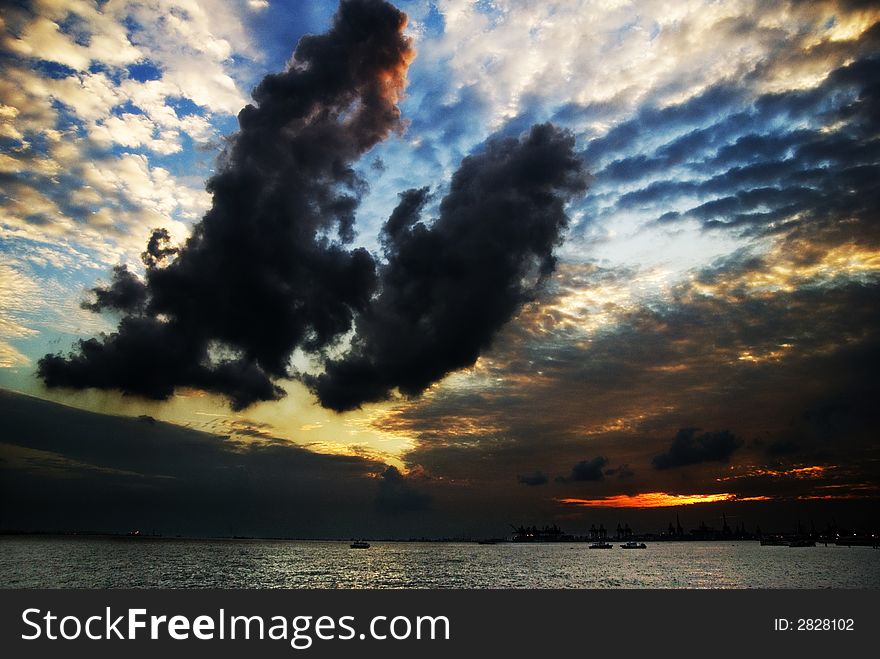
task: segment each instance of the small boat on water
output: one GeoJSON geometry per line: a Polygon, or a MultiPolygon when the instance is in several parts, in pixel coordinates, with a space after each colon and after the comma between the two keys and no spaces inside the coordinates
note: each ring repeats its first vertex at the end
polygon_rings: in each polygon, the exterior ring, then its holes
{"type": "Polygon", "coordinates": [[[493,545],[497,544],[502,541],[501,540],[493,538],[488,538],[490,539],[482,539],[477,541],[477,544],[482,545],[493,545]]]}
{"type": "Polygon", "coordinates": [[[629,541],[620,545],[621,548],[626,549],[646,549],[647,545],[644,543],[633,541],[629,541]]]}
{"type": "Polygon", "coordinates": [[[815,541],[807,538],[802,538],[800,539],[795,539],[791,540],[788,544],[789,547],[815,547],[816,545],[815,541]]]}
{"type": "Polygon", "coordinates": [[[368,542],[360,540],[356,540],[350,544],[350,549],[366,549],[370,548],[370,544],[368,542]]]}
{"type": "Polygon", "coordinates": [[[613,544],[603,541],[598,541],[589,545],[589,549],[608,549],[613,548],[613,544]]]}

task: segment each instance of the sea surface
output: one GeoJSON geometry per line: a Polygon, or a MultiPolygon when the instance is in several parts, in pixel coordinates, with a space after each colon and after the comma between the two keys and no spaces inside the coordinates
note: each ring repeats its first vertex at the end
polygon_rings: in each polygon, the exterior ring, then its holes
{"type": "Polygon", "coordinates": [[[590,549],[586,543],[558,544],[510,544],[373,542],[368,550],[351,550],[347,542],[263,540],[196,540],[140,538],[11,536],[0,538],[0,588],[550,588],[880,588],[880,551],[869,547],[818,546],[809,548],[763,547],[756,542],[681,542],[651,543],[645,550],[590,549]]]}

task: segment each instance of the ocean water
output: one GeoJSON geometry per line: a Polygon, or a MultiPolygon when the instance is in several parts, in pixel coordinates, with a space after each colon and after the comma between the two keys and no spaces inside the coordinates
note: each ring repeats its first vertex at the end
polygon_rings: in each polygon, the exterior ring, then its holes
{"type": "Polygon", "coordinates": [[[716,542],[652,543],[644,550],[591,550],[586,543],[558,544],[393,543],[374,542],[369,550],[351,550],[347,542],[244,540],[178,540],[174,539],[22,536],[0,538],[0,588],[490,588],[880,588],[880,550],[864,547],[819,546],[812,548],[762,547],[756,542],[716,542]]]}

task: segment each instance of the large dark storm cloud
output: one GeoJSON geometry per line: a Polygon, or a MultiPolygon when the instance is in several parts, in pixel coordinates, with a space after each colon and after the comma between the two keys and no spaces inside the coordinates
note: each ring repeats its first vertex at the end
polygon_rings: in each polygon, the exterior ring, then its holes
{"type": "Polygon", "coordinates": [[[580,159],[574,154],[574,136],[547,124],[534,126],[524,139],[490,139],[483,152],[466,158],[452,180],[449,193],[441,202],[439,216],[429,225],[418,221],[427,190],[412,190],[401,195],[401,202],[382,230],[387,260],[380,274],[380,294],[357,322],[357,331],[348,356],[327,362],[325,374],[308,380],[324,406],[340,411],[354,408],[365,402],[386,399],[395,388],[407,395],[417,395],[449,372],[473,365],[498,331],[530,297],[536,284],[555,268],[553,252],[568,221],[564,208],[566,201],[586,189],[586,176],[580,159]]]}
{"type": "Polygon", "coordinates": [[[0,526],[3,530],[102,531],[124,532],[136,528],[171,534],[222,535],[310,535],[314,537],[347,537],[351,533],[394,533],[394,529],[372,514],[385,494],[376,484],[385,464],[360,457],[321,454],[273,437],[225,436],[200,432],[144,417],[138,419],[98,414],[0,390],[0,414],[4,420],[0,433],[0,526]]]}
{"type": "Polygon", "coordinates": [[[381,267],[367,250],[346,247],[354,235],[355,211],[366,184],[351,167],[365,152],[400,126],[397,102],[413,52],[402,32],[406,16],[381,0],[343,0],[328,34],[302,38],[289,71],[266,77],[254,91],[255,106],[247,106],[239,115],[240,130],[208,186],[214,203],[183,248],[172,247],[166,230],[155,229],[142,255],[147,274],[144,282],[122,266],[116,269],[110,286],[95,289],[86,309],[122,312],[117,332],[81,342],[71,355],[47,355],[39,362],[39,374],[48,386],[114,389],[155,399],[169,398],[176,387],[189,386],[226,395],[235,409],[284,396],[277,380],[292,376],[288,364],[295,349],[321,356],[354,327],[352,347],[343,358],[325,360],[325,374],[302,376],[325,407],[340,411],[387,398],[395,390],[414,396],[451,371],[471,365],[555,265],[553,250],[568,222],[564,203],[586,189],[586,175],[574,149],[574,136],[549,125],[536,125],[521,140],[495,138],[463,162],[433,224],[418,221],[430,190],[407,190],[383,228],[381,239],[387,261],[381,267]]]}
{"type": "Polygon", "coordinates": [[[166,399],[177,386],[191,386],[227,395],[236,409],[260,400],[278,399],[283,393],[274,380],[288,375],[288,362],[293,349],[320,350],[351,329],[353,315],[366,307],[375,286],[375,264],[369,252],[344,246],[353,238],[354,213],[365,185],[352,168],[353,162],[400,125],[397,103],[413,51],[402,31],[407,18],[391,5],[379,0],[343,0],[327,34],[304,37],[297,46],[293,65],[284,73],[267,76],[253,92],[255,103],[239,113],[240,130],[208,184],[214,203],[180,252],[167,244],[167,233],[155,231],[142,257],[147,267],[145,283],[124,269],[117,269],[110,287],[96,290],[92,310],[114,309],[124,314],[116,333],[80,342],[77,351],[67,357],[49,354],[39,362],[39,374],[48,386],[112,388],[156,399],[166,399]]]}

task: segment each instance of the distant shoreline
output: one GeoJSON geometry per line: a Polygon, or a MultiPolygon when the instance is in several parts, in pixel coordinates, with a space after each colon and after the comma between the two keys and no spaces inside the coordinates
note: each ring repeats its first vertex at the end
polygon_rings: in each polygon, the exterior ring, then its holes
{"type": "MultiPolygon", "coordinates": [[[[324,538],[271,536],[204,536],[122,533],[93,531],[73,532],[0,530],[0,538],[9,537],[54,538],[62,539],[79,538],[100,538],[112,540],[149,541],[189,541],[298,542],[319,542],[348,543],[356,537],[328,537],[324,538]]],[[[739,537],[668,537],[645,535],[635,535],[627,539],[641,542],[664,543],[684,543],[704,542],[721,543],[727,542],[746,543],[757,543],[761,539],[757,537],[745,538],[739,537]]],[[[431,544],[457,543],[462,544],[489,544],[480,542],[481,538],[468,537],[446,538],[396,538],[368,537],[369,542],[395,543],[408,544],[412,543],[431,544]]],[[[842,546],[877,546],[877,542],[866,536],[858,535],[849,540],[845,538],[833,538],[815,537],[816,545],[822,544],[842,546]]],[[[580,545],[594,542],[590,538],[578,538],[569,540],[547,541],[516,541],[505,539],[496,539],[490,544],[516,545],[580,545]]],[[[613,543],[624,542],[624,539],[608,538],[608,542],[613,543]]],[[[787,534],[766,534],[781,537],[787,534]]]]}

